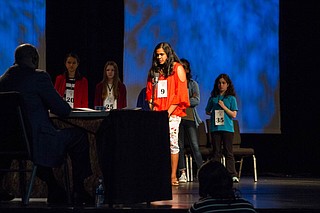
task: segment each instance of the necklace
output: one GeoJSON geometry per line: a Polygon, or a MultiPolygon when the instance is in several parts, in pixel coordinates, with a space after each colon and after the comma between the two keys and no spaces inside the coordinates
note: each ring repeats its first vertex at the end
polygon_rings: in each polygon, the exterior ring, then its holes
{"type": "Polygon", "coordinates": [[[112,84],[111,88],[110,86],[109,88],[109,84],[107,84],[108,89],[109,93],[110,96],[114,85],[112,84]]]}

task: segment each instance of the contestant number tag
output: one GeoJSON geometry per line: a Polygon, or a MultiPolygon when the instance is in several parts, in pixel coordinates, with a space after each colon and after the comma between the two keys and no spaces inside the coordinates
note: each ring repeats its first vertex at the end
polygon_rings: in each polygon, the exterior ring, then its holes
{"type": "Polygon", "coordinates": [[[74,98],[74,90],[66,89],[66,102],[71,106],[69,107],[73,108],[74,98]]]}
{"type": "Polygon", "coordinates": [[[114,98],[112,97],[107,97],[105,101],[105,110],[108,111],[115,109],[114,108],[114,98]]]}
{"type": "Polygon", "coordinates": [[[224,110],[215,110],[215,125],[224,125],[224,110]]]}
{"type": "Polygon", "coordinates": [[[157,94],[158,98],[163,98],[167,97],[167,80],[159,80],[158,85],[158,90],[157,94]]]}

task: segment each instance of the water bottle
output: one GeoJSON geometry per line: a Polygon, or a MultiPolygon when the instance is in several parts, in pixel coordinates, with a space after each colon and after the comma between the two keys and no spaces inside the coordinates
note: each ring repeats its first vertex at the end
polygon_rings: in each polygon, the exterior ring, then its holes
{"type": "Polygon", "coordinates": [[[96,207],[101,207],[104,203],[104,189],[102,176],[101,178],[100,176],[97,187],[96,188],[95,197],[95,201],[96,207]]]}

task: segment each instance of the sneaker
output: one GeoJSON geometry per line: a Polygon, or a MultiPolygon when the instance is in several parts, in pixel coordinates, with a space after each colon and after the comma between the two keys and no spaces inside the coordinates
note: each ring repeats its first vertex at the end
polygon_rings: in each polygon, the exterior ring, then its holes
{"type": "Polygon", "coordinates": [[[182,183],[186,183],[187,182],[187,178],[185,173],[182,173],[179,179],[179,182],[182,183]]]}
{"type": "Polygon", "coordinates": [[[233,177],[232,179],[234,183],[239,183],[239,179],[237,177],[233,177]]]}

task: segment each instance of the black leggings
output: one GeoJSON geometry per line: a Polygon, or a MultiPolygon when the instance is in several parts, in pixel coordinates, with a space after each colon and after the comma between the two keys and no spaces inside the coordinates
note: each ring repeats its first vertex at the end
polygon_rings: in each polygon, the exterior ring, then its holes
{"type": "Polygon", "coordinates": [[[221,131],[217,131],[215,132],[211,132],[213,151],[213,160],[220,162],[221,162],[222,155],[223,157],[224,155],[226,162],[226,167],[231,176],[233,177],[237,176],[237,173],[235,167],[235,162],[233,152],[233,140],[234,134],[233,132],[221,131]]]}

